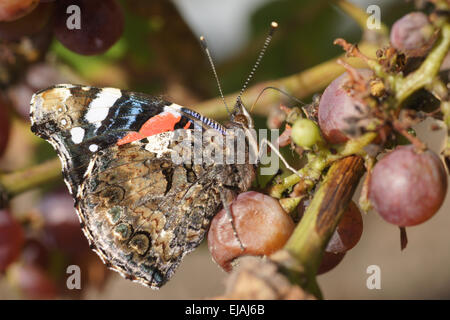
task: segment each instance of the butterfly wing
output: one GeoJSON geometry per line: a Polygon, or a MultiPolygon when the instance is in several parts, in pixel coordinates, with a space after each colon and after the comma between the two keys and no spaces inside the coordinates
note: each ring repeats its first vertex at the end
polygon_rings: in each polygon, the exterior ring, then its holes
{"type": "MultiPolygon", "coordinates": [[[[113,88],[99,88],[93,87],[66,84],[54,86],[36,93],[32,98],[30,113],[33,132],[50,142],[56,150],[63,163],[63,173],[72,194],[76,194],[76,186],[80,185],[92,154],[118,144],[123,144],[138,140],[156,134],[181,128],[190,129],[194,128],[196,116],[201,116],[194,112],[188,115],[182,107],[158,98],[143,94],[124,91],[113,88]]],[[[221,127],[218,123],[214,125],[221,127]]]]}

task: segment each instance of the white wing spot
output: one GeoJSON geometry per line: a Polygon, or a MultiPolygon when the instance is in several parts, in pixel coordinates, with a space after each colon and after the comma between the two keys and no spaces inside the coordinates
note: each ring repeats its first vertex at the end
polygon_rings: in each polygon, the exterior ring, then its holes
{"type": "Polygon", "coordinates": [[[88,111],[85,116],[85,119],[90,123],[95,123],[97,128],[101,126],[101,122],[108,116],[109,108],[113,106],[116,101],[121,97],[121,90],[113,88],[103,88],[98,94],[96,98],[90,103],[88,107],[88,111]]]}
{"type": "Polygon", "coordinates": [[[149,142],[145,145],[145,149],[150,152],[155,153],[159,159],[162,155],[171,151],[168,147],[170,142],[173,138],[174,132],[172,131],[169,131],[158,134],[147,137],[148,141],[149,142]]]}
{"type": "Polygon", "coordinates": [[[177,104],[173,103],[167,107],[175,109],[177,110],[181,110],[182,108],[183,107],[177,104]]]}
{"type": "Polygon", "coordinates": [[[72,128],[70,132],[71,133],[71,137],[72,141],[76,144],[78,144],[82,142],[84,137],[85,131],[83,128],[79,127],[74,127],[76,128],[72,128]]]}
{"type": "Polygon", "coordinates": [[[176,110],[180,110],[181,108],[180,106],[175,104],[170,104],[172,105],[166,106],[163,108],[164,112],[162,113],[170,113],[172,114],[176,117],[180,117],[181,116],[179,112],[176,110]]]}
{"type": "Polygon", "coordinates": [[[98,149],[98,145],[94,144],[92,144],[89,146],[89,150],[92,152],[96,152],[98,149]]]}

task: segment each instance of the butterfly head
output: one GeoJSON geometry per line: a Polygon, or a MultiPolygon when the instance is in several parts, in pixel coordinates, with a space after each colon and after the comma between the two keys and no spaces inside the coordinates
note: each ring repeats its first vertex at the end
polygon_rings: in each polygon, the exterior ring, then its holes
{"type": "Polygon", "coordinates": [[[238,124],[244,127],[244,128],[253,129],[254,127],[253,119],[245,107],[240,97],[238,97],[233,111],[231,115],[231,122],[238,124]]]}

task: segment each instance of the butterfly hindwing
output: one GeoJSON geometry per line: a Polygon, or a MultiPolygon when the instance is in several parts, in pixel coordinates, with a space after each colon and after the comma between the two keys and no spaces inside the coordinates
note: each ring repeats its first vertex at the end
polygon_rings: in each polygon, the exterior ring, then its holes
{"type": "Polygon", "coordinates": [[[195,165],[173,165],[169,154],[165,154],[160,157],[156,154],[145,149],[146,139],[121,146],[116,146],[110,153],[100,152],[92,161],[91,172],[80,188],[80,196],[76,206],[82,218],[85,233],[103,260],[126,277],[140,281],[154,288],[159,287],[169,279],[185,254],[197,247],[202,240],[209,226],[210,221],[221,205],[218,188],[214,188],[224,172],[218,168],[195,165]]]}

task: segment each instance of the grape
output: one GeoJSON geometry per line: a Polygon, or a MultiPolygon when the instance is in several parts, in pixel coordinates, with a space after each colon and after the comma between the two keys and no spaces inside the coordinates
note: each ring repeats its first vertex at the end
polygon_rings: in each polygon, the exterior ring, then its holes
{"type": "Polygon", "coordinates": [[[208,235],[208,246],[214,260],[226,271],[231,271],[231,261],[242,255],[269,255],[282,247],[288,239],[294,228],[294,224],[291,218],[284,211],[277,200],[269,196],[253,191],[239,194],[231,206],[231,210],[238,237],[246,249],[243,252],[234,234],[226,211],[223,209],[216,215],[212,221],[208,235]]]}
{"type": "Polygon", "coordinates": [[[123,31],[124,25],[124,17],[120,5],[114,0],[66,0],[58,2],[58,6],[55,18],[54,33],[56,38],[65,46],[69,49],[77,53],[85,55],[93,55],[103,53],[113,45],[120,37],[123,31]],[[76,5],[81,9],[80,29],[69,29],[67,25],[69,17],[74,13],[67,13],[67,8],[71,5],[76,5]]]}
{"type": "Polygon", "coordinates": [[[442,163],[439,158],[434,152],[430,151],[417,152],[411,144],[407,146],[399,146],[393,151],[380,160],[375,166],[373,170],[369,188],[369,197],[378,213],[387,221],[393,224],[403,227],[417,225],[431,218],[438,210],[442,204],[446,195],[447,183],[447,176],[442,163]]]}
{"type": "Polygon", "coordinates": [[[66,83],[67,79],[60,74],[54,67],[47,63],[35,63],[28,68],[25,75],[24,80],[8,88],[8,95],[17,112],[27,120],[29,120],[29,103],[34,92],[45,88],[57,83],[66,83]]]}
{"type": "Polygon", "coordinates": [[[346,253],[347,252],[334,253],[325,251],[320,265],[318,269],[317,274],[318,275],[325,273],[331,270],[337,266],[343,259],[346,253]]]}
{"type": "Polygon", "coordinates": [[[12,22],[0,22],[0,37],[1,39],[10,41],[20,39],[21,37],[33,35],[38,33],[42,31],[48,24],[50,18],[53,12],[54,4],[50,3],[40,3],[31,13],[26,15],[19,19],[12,22]]]}
{"type": "Polygon", "coordinates": [[[24,233],[22,227],[11,215],[8,211],[4,210],[0,210],[0,273],[5,271],[9,265],[13,262],[19,257],[22,247],[24,240],[24,233]]]}
{"type": "Polygon", "coordinates": [[[57,289],[55,284],[50,278],[44,270],[39,267],[35,265],[23,264],[17,264],[11,272],[10,280],[17,286],[22,294],[26,297],[30,299],[51,299],[55,298],[57,293],[57,289]]]}
{"type": "MultiPolygon", "coordinates": [[[[344,131],[349,129],[348,119],[354,117],[361,117],[361,111],[357,109],[365,110],[366,106],[362,104],[362,102],[354,98],[346,91],[344,86],[350,79],[349,74],[346,72],[331,82],[329,86],[325,90],[320,100],[318,111],[318,122],[323,135],[328,142],[334,144],[346,142],[349,138],[344,131]]],[[[358,73],[366,80],[371,79],[372,71],[365,69],[358,69],[358,73]]]]}
{"type": "Polygon", "coordinates": [[[46,237],[45,240],[51,246],[59,249],[65,253],[75,255],[83,251],[89,250],[88,242],[83,235],[81,230],[79,221],[73,206],[73,199],[67,192],[56,192],[49,194],[47,194],[38,207],[44,216],[44,228],[46,237]]]}
{"type": "Polygon", "coordinates": [[[8,96],[11,101],[14,108],[24,119],[29,120],[29,113],[30,109],[29,104],[32,96],[35,91],[27,85],[27,84],[23,82],[19,82],[8,89],[8,96]]]}
{"type": "Polygon", "coordinates": [[[7,104],[6,98],[4,97],[0,94],[0,157],[6,149],[9,138],[10,132],[9,106],[7,104]]]}
{"type": "Polygon", "coordinates": [[[47,248],[40,240],[31,238],[26,240],[25,244],[22,251],[22,260],[25,264],[38,266],[44,269],[48,268],[49,260],[49,253],[47,248]]]}
{"type": "Polygon", "coordinates": [[[67,81],[66,78],[61,75],[55,67],[47,63],[37,63],[30,66],[27,71],[26,76],[26,83],[35,91],[37,91],[48,87],[56,83],[64,83],[67,81]]]}
{"type": "Polygon", "coordinates": [[[393,47],[406,54],[412,54],[414,50],[417,50],[425,46],[430,39],[433,33],[433,29],[426,15],[421,12],[411,12],[395,22],[391,29],[390,40],[393,47]]]}
{"type": "Polygon", "coordinates": [[[0,21],[12,21],[22,17],[30,12],[39,4],[39,0],[2,0],[0,3],[0,21]]]}
{"type": "Polygon", "coordinates": [[[311,120],[307,119],[299,119],[293,124],[292,131],[291,135],[294,142],[299,146],[305,148],[310,148],[320,141],[321,137],[319,128],[315,122],[311,120]]]}
{"type": "Polygon", "coordinates": [[[362,218],[361,213],[356,204],[352,200],[348,206],[346,211],[344,212],[338,225],[335,231],[330,239],[325,251],[335,253],[345,252],[353,248],[358,242],[361,237],[363,229],[363,222],[362,218]]]}

